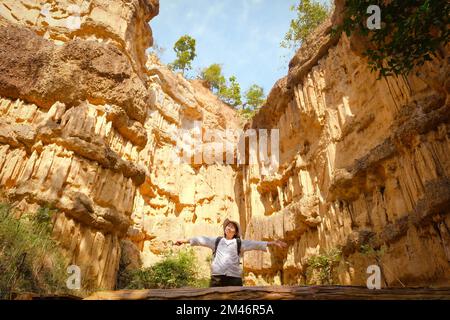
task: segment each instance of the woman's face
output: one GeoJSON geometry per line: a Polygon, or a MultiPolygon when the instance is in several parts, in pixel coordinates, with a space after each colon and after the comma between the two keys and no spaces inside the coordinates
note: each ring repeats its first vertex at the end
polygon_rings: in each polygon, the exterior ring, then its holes
{"type": "Polygon", "coordinates": [[[227,238],[233,238],[235,236],[236,232],[236,228],[234,224],[233,223],[229,223],[225,228],[225,234],[227,238]]]}

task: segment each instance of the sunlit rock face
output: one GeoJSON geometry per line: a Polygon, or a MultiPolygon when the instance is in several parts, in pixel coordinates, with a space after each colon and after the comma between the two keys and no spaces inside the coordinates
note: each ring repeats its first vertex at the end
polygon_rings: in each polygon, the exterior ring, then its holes
{"type": "MultiPolygon", "coordinates": [[[[201,81],[184,79],[181,74],[174,73],[145,51],[152,43],[152,34],[148,23],[159,11],[159,1],[142,0],[42,1],[18,1],[0,0],[0,186],[14,206],[24,212],[49,203],[59,210],[54,220],[53,236],[60,242],[71,263],[81,267],[83,285],[106,289],[114,289],[121,256],[126,254],[134,268],[156,264],[171,249],[173,240],[199,235],[220,236],[222,223],[227,217],[240,222],[245,238],[260,240],[283,239],[290,246],[285,250],[271,249],[267,252],[249,252],[243,257],[247,284],[294,284],[320,281],[315,272],[307,272],[308,258],[335,248],[342,250],[342,258],[332,270],[334,283],[365,285],[367,265],[380,264],[386,286],[448,284],[450,248],[449,217],[450,200],[448,119],[449,113],[447,56],[439,56],[407,77],[376,80],[351,39],[329,37],[330,24],[324,24],[293,58],[288,76],[277,82],[269,95],[266,105],[246,127],[233,109],[221,102],[201,81]],[[179,132],[197,127],[204,133],[212,129],[280,129],[280,169],[265,176],[259,165],[174,161],[179,156],[179,132]]],[[[208,277],[210,249],[196,248],[200,276],[208,277]]],[[[193,154],[199,155],[213,142],[203,141],[193,154]]],[[[236,140],[221,141],[233,145],[236,140]]]]}
{"type": "MultiPolygon", "coordinates": [[[[238,130],[242,126],[241,121],[230,107],[223,103],[198,81],[187,81],[179,74],[175,74],[157,61],[154,57],[150,57],[147,63],[147,73],[150,79],[148,88],[153,98],[154,108],[150,110],[144,126],[151,134],[151,139],[141,156],[142,161],[149,170],[149,174],[134,198],[133,225],[130,229],[129,236],[143,253],[141,255],[143,266],[147,267],[161,260],[164,253],[173,248],[173,241],[200,235],[215,236],[222,235],[222,223],[227,217],[239,221],[239,204],[243,200],[240,182],[240,171],[237,166],[228,164],[224,161],[206,165],[203,160],[197,163],[177,158],[182,155],[177,150],[180,130],[189,130],[198,126],[204,133],[215,128],[223,133],[225,129],[238,130]]],[[[209,264],[207,260],[211,253],[211,249],[197,248],[200,275],[205,277],[209,275],[209,264]]],[[[200,147],[194,151],[200,154],[205,151],[200,140],[200,147]]]]}

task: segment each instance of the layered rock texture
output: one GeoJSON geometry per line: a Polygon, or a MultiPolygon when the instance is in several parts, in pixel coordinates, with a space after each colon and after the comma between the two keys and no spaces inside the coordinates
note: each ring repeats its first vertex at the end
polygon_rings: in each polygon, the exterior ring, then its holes
{"type": "Polygon", "coordinates": [[[332,21],[327,21],[297,53],[290,63],[289,74],[277,82],[269,95],[267,104],[252,121],[252,128],[268,128],[275,127],[280,129],[280,171],[273,175],[261,175],[257,167],[244,169],[243,187],[245,192],[246,237],[254,239],[283,239],[289,243],[287,252],[267,253],[249,253],[245,262],[248,283],[318,284],[332,283],[366,285],[368,265],[378,265],[381,269],[384,286],[450,285],[450,182],[449,117],[450,113],[448,47],[438,52],[434,60],[415,70],[407,77],[391,77],[378,80],[375,74],[369,71],[367,60],[360,54],[363,49],[360,43],[343,35],[339,38],[330,36],[332,21]]]}
{"type": "MultiPolygon", "coordinates": [[[[267,103],[246,127],[280,130],[280,166],[277,172],[263,176],[260,166],[187,161],[179,163],[171,160],[180,157],[180,130],[241,129],[245,126],[231,108],[220,101],[199,81],[186,79],[174,73],[145,51],[152,43],[152,33],[148,23],[159,12],[158,0],[76,0],[70,1],[0,0],[0,186],[14,205],[24,211],[39,205],[51,205],[58,209],[54,222],[54,234],[72,263],[81,266],[83,285],[106,289],[114,289],[121,255],[131,257],[134,267],[149,266],[160,260],[176,239],[202,235],[221,236],[221,225],[227,217],[240,222],[246,239],[266,240],[281,239],[288,243],[288,249],[245,253],[244,264],[247,284],[278,284],[333,283],[365,285],[367,266],[374,264],[381,266],[384,286],[449,285],[450,237],[450,172],[448,50],[442,50],[434,60],[404,77],[376,80],[354,39],[330,36],[331,20],[321,27],[313,38],[302,47],[291,62],[288,76],[276,83],[268,98],[267,103]],[[325,256],[333,249],[341,253],[327,274],[312,267],[311,258],[325,256]]],[[[200,274],[207,277],[209,249],[197,248],[200,274]]],[[[201,153],[206,142],[193,152],[201,153]]]]}

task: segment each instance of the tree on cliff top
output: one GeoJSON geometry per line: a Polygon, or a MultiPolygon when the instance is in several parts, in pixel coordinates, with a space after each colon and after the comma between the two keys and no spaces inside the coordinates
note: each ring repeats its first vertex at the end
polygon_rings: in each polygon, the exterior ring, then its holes
{"type": "Polygon", "coordinates": [[[191,64],[197,55],[196,54],[196,40],[188,35],[184,35],[178,39],[173,48],[175,52],[177,57],[169,66],[173,70],[181,70],[184,76],[185,71],[193,68],[191,64]]]}
{"type": "Polygon", "coordinates": [[[326,4],[313,0],[300,0],[299,4],[291,6],[291,10],[296,12],[297,17],[290,22],[290,27],[281,43],[281,47],[289,49],[294,49],[300,46],[303,41],[325,20],[330,13],[330,9],[326,4]]]}
{"type": "Polygon", "coordinates": [[[220,64],[214,63],[216,64],[212,64],[208,67],[203,69],[202,70],[199,77],[207,82],[212,90],[217,92],[226,85],[226,81],[225,78],[222,73],[222,67],[220,64]]]}

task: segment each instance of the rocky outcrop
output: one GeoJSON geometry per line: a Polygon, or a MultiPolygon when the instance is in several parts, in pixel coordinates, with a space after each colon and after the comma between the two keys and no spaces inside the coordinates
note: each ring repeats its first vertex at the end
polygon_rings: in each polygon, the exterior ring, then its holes
{"type": "Polygon", "coordinates": [[[270,176],[261,175],[257,166],[244,172],[243,186],[246,197],[245,215],[249,217],[246,238],[283,239],[290,244],[286,252],[252,253],[244,258],[248,283],[321,284],[326,280],[341,284],[366,285],[367,267],[373,264],[380,265],[385,286],[424,285],[448,286],[450,265],[450,222],[449,119],[450,115],[448,49],[439,51],[434,60],[415,70],[407,77],[392,77],[379,79],[370,71],[359,47],[355,46],[355,40],[344,35],[338,38],[330,36],[331,24],[329,20],[315,34],[298,52],[291,62],[288,75],[276,83],[268,98],[268,102],[252,121],[252,128],[280,128],[280,171],[270,176]],[[341,259],[333,264],[333,272],[327,280],[316,276],[309,258],[320,256],[324,258],[329,250],[341,251],[341,259]]]}

